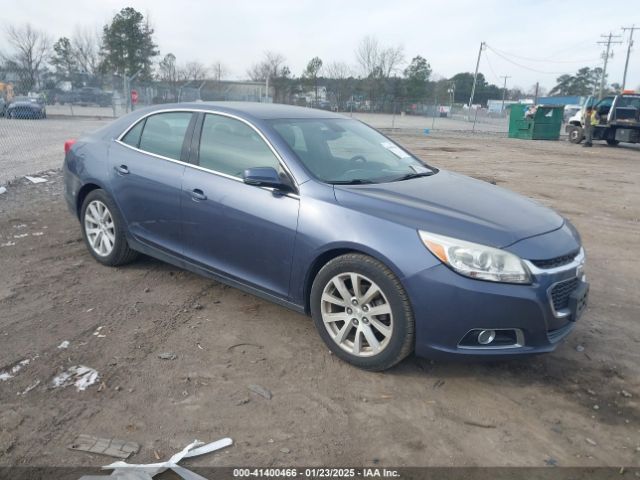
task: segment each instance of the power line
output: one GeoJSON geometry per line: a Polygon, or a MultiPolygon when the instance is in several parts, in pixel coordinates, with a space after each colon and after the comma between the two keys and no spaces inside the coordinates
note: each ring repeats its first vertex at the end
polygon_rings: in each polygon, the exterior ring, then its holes
{"type": "Polygon", "coordinates": [[[498,52],[494,49],[488,45],[485,47],[490,50],[495,54],[500,57],[504,60],[517,66],[521,68],[542,74],[556,75],[560,75],[568,73],[566,71],[558,72],[559,71],[552,72],[548,71],[544,71],[529,67],[526,66],[512,60],[498,52]]]}
{"type": "Polygon", "coordinates": [[[544,59],[521,56],[516,54],[506,52],[492,47],[494,51],[498,51],[505,55],[527,61],[549,63],[588,63],[593,62],[598,60],[593,58],[589,59],[569,60],[551,60],[552,56],[544,59]]]}
{"type": "Polygon", "coordinates": [[[484,56],[488,66],[495,79],[499,81],[499,77],[500,78],[496,73],[492,66],[488,56],[485,49],[484,54],[484,56]]]}

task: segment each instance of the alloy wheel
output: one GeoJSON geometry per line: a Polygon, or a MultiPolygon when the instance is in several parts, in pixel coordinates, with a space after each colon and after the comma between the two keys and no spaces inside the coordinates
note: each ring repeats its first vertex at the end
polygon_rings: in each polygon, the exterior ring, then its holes
{"type": "Polygon", "coordinates": [[[393,316],[390,304],[380,287],[364,275],[353,272],[345,272],[334,276],[325,286],[321,299],[321,314],[324,325],[334,342],[342,349],[355,356],[362,357],[368,357],[376,355],[383,351],[388,345],[393,333],[393,316]]]}
{"type": "Polygon", "coordinates": [[[114,249],[116,236],[115,225],[111,213],[105,204],[98,200],[93,200],[86,207],[84,219],[84,226],[89,245],[96,254],[102,257],[108,256],[114,249]]]}

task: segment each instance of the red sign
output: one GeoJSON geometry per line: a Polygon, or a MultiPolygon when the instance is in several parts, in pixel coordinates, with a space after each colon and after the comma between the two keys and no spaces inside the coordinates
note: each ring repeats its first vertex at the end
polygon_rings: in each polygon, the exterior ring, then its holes
{"type": "Polygon", "coordinates": [[[130,94],[131,98],[131,103],[135,105],[138,101],[138,94],[137,90],[131,90],[130,94]]]}

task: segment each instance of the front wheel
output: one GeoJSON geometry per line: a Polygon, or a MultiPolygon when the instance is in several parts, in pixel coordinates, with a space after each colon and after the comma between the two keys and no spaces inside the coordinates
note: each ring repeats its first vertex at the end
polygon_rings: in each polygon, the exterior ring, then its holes
{"type": "Polygon", "coordinates": [[[311,293],[311,310],[315,326],[323,340],[334,354],[343,360],[365,370],[378,371],[387,369],[398,363],[413,351],[415,322],[409,299],[400,282],[390,269],[380,262],[368,256],[360,254],[346,254],[332,260],[321,269],[314,281],[311,293]]]}
{"type": "Polygon", "coordinates": [[[577,144],[581,143],[584,138],[584,136],[583,127],[573,125],[569,127],[568,132],[569,141],[572,143],[577,144]]]}
{"type": "Polygon", "coordinates": [[[129,247],[125,236],[124,223],[118,211],[109,197],[101,188],[90,192],[85,199],[81,208],[81,224],[84,241],[91,255],[100,263],[110,266],[119,266],[130,262],[135,259],[138,254],[129,247]]]}

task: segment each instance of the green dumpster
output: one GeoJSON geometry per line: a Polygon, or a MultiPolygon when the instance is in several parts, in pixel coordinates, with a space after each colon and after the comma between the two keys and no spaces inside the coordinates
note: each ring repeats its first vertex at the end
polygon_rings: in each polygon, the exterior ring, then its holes
{"type": "Polygon", "coordinates": [[[516,138],[534,140],[558,140],[560,134],[563,118],[564,105],[535,105],[514,104],[510,106],[509,135],[510,138],[516,138]]]}

